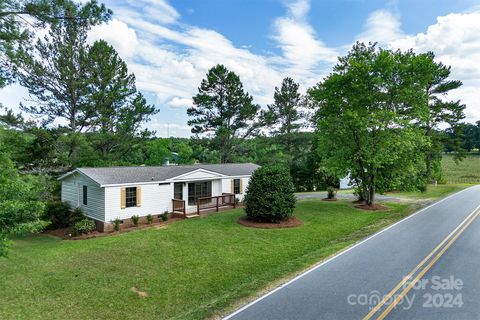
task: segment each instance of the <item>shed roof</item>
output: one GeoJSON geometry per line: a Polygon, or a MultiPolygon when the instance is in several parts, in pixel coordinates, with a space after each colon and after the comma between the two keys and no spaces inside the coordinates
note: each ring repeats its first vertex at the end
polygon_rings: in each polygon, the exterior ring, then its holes
{"type": "Polygon", "coordinates": [[[80,172],[101,185],[120,184],[139,183],[155,181],[165,181],[196,170],[201,169],[227,176],[240,176],[251,175],[259,166],[252,163],[236,163],[232,164],[201,164],[189,165],[167,166],[145,166],[123,167],[108,167],[86,168],[78,168],[60,177],[59,180],[61,180],[75,172],[80,172]]]}

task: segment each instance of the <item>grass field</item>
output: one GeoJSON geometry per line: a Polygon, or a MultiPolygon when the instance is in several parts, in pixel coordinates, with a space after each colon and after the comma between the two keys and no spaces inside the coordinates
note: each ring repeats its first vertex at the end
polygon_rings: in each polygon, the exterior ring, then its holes
{"type": "MultiPolygon", "coordinates": [[[[349,201],[328,202],[313,199],[301,201],[297,204],[296,214],[305,224],[301,226],[289,229],[258,229],[243,227],[236,222],[243,214],[241,209],[234,210],[173,223],[161,229],[148,229],[107,237],[78,241],[61,240],[45,235],[27,236],[16,239],[9,257],[0,259],[0,319],[199,319],[216,316],[230,310],[243,301],[293,275],[384,227],[408,215],[418,207],[412,203],[400,202],[386,204],[392,209],[388,212],[371,212],[355,209],[349,201]],[[148,294],[144,299],[132,291],[133,287],[148,294]]],[[[464,186],[441,186],[420,196],[433,198],[443,196],[464,186]]]]}
{"type": "Polygon", "coordinates": [[[442,159],[442,171],[443,177],[447,183],[480,183],[480,155],[476,154],[472,154],[467,156],[464,160],[456,164],[452,155],[444,155],[442,159]]]}

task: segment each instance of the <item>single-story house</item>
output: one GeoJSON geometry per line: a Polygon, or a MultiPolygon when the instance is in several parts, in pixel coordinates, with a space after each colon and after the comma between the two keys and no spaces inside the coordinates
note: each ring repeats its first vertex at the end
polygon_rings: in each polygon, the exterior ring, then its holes
{"type": "Polygon", "coordinates": [[[98,168],[79,168],[65,174],[59,178],[61,182],[61,199],[76,208],[82,208],[85,214],[96,221],[99,229],[103,230],[111,227],[111,222],[116,219],[127,220],[136,215],[143,217],[149,215],[156,215],[179,210],[185,214],[198,211],[200,202],[196,200],[213,197],[209,203],[217,206],[229,202],[242,201],[251,175],[260,166],[250,163],[240,164],[210,164],[167,166],[108,167],[98,168]]]}

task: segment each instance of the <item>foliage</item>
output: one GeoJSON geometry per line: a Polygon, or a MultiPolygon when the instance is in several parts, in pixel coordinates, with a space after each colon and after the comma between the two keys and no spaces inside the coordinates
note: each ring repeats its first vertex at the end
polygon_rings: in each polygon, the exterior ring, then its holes
{"type": "Polygon", "coordinates": [[[317,109],[315,116],[318,138],[317,152],[322,155],[322,160],[329,173],[339,178],[344,177],[348,172],[362,190],[368,204],[373,204],[375,193],[398,188],[409,188],[420,184],[418,176],[424,167],[420,151],[428,145],[419,129],[412,124],[415,115],[425,112],[417,102],[419,92],[411,83],[415,79],[405,69],[404,59],[410,59],[412,54],[379,49],[374,45],[366,46],[358,42],[345,57],[341,57],[333,72],[321,83],[309,90],[309,97],[317,109]],[[418,106],[414,110],[405,106],[418,106]]]}
{"type": "Polygon", "coordinates": [[[208,134],[211,138],[211,147],[220,150],[220,162],[225,163],[230,162],[232,155],[235,151],[235,145],[238,139],[242,138],[246,138],[253,135],[257,132],[258,126],[255,122],[259,106],[253,103],[253,98],[249,94],[245,92],[239,76],[222,65],[217,65],[208,71],[206,78],[202,80],[197,95],[193,97],[194,106],[188,109],[187,113],[190,118],[188,125],[192,126],[192,133],[197,134],[208,134]]]}
{"type": "Polygon", "coordinates": [[[132,223],[136,226],[138,226],[139,220],[139,216],[137,215],[133,215],[131,218],[132,223]]]}
{"type": "Polygon", "coordinates": [[[56,201],[50,201],[46,203],[45,213],[44,211],[43,219],[50,222],[48,228],[51,229],[65,228],[71,225],[70,221],[71,209],[70,205],[66,202],[56,201]]]}
{"type": "Polygon", "coordinates": [[[115,218],[117,219],[113,220],[113,226],[115,231],[119,231],[120,229],[121,220],[119,218],[115,218]]]}
{"type": "Polygon", "coordinates": [[[11,61],[22,57],[18,52],[19,47],[28,45],[33,38],[35,31],[45,27],[48,24],[66,20],[73,20],[77,23],[94,25],[110,19],[111,12],[102,3],[100,6],[96,0],[91,0],[78,5],[75,1],[63,0],[2,0],[0,3],[0,88],[9,83],[13,82],[15,74],[15,66],[11,61]]]}
{"type": "Polygon", "coordinates": [[[327,198],[330,199],[334,199],[337,192],[335,188],[331,186],[327,187],[327,198]]]}
{"type": "Polygon", "coordinates": [[[79,221],[78,221],[73,224],[72,230],[75,235],[86,234],[96,230],[96,226],[94,221],[90,219],[86,218],[83,219],[79,221]]]}
{"type": "Polygon", "coordinates": [[[161,216],[162,221],[167,221],[168,219],[168,211],[165,211],[161,216]]]}
{"type": "Polygon", "coordinates": [[[35,183],[29,183],[28,177],[22,178],[19,174],[13,163],[4,149],[2,142],[0,140],[0,254],[5,255],[10,244],[8,237],[14,234],[18,234],[28,232],[39,232],[49,223],[41,219],[45,207],[40,198],[40,191],[35,183]]]}
{"type": "Polygon", "coordinates": [[[146,217],[147,221],[148,224],[152,224],[153,222],[153,216],[150,214],[149,213],[146,217]]]}
{"type": "Polygon", "coordinates": [[[274,96],[274,103],[268,106],[268,110],[262,114],[267,125],[274,128],[271,134],[278,137],[281,143],[289,154],[293,154],[292,150],[293,144],[293,134],[301,128],[301,121],[304,114],[299,109],[301,105],[301,96],[299,92],[299,85],[290,78],[284,78],[280,89],[276,86],[274,96]]]}
{"type": "MultiPolygon", "coordinates": [[[[456,151],[461,151],[461,147],[456,139],[450,139],[451,135],[438,135],[439,126],[443,124],[448,124],[451,130],[456,131],[460,121],[465,118],[465,105],[461,104],[460,100],[454,101],[445,100],[448,94],[451,90],[458,89],[463,83],[458,80],[450,80],[450,68],[442,63],[434,61],[435,57],[434,52],[430,52],[423,54],[415,55],[411,52],[411,62],[414,67],[415,80],[419,87],[418,94],[423,98],[420,102],[422,108],[426,108],[427,112],[423,113],[416,119],[419,126],[430,142],[424,150],[426,166],[425,176],[429,180],[435,177],[432,168],[434,162],[438,167],[441,159],[442,144],[447,144],[456,151]]],[[[414,115],[418,113],[413,110],[414,115]]]]}
{"type": "Polygon", "coordinates": [[[254,172],[249,182],[249,185],[244,200],[246,216],[250,219],[262,222],[278,222],[287,218],[292,215],[295,207],[295,202],[294,187],[287,169],[281,166],[266,166],[258,169],[254,172]]]}
{"type": "Polygon", "coordinates": [[[72,210],[69,217],[69,225],[71,226],[75,224],[75,223],[85,219],[86,217],[82,208],[78,207],[72,210]]]}

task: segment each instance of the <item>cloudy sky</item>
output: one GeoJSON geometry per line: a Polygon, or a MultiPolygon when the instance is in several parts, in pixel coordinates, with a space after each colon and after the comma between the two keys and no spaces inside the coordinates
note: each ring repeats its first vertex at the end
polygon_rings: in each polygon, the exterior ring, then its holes
{"type": "MultiPolygon", "coordinates": [[[[146,127],[157,131],[157,136],[189,136],[186,112],[201,80],[209,68],[220,62],[240,75],[245,87],[258,103],[264,106],[272,101],[274,87],[279,85],[284,77],[289,76],[301,84],[302,91],[320,81],[329,72],[339,56],[345,54],[355,41],[378,41],[382,47],[406,49],[413,48],[416,52],[435,51],[438,60],[452,66],[452,78],[463,80],[464,86],[452,93],[451,99],[461,99],[467,106],[467,122],[480,121],[480,4],[480,0],[412,0],[390,1],[366,0],[296,0],[104,0],[105,4],[114,11],[113,19],[108,24],[96,27],[90,33],[89,40],[104,39],[113,45],[128,64],[130,71],[136,74],[138,88],[161,110],[146,127]]],[[[27,95],[23,89],[14,85],[0,91],[0,102],[18,111],[18,102],[27,95]]]]}

